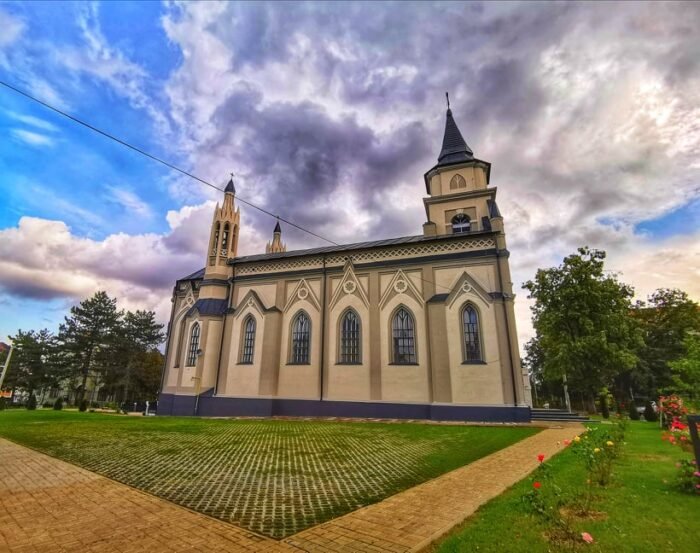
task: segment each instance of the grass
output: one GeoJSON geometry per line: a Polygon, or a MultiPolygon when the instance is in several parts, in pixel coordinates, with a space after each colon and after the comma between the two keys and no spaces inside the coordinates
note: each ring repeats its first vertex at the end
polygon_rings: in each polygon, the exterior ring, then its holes
{"type": "Polygon", "coordinates": [[[47,410],[13,410],[0,411],[0,436],[60,458],[192,509],[278,539],[364,506],[469,463],[536,433],[538,429],[521,427],[493,427],[404,423],[379,423],[283,420],[223,420],[168,417],[135,417],[47,410]]]}
{"type": "MultiPolygon", "coordinates": [[[[528,514],[521,498],[531,487],[530,479],[526,479],[486,505],[432,550],[442,553],[470,551],[528,553],[568,550],[606,551],[644,553],[698,551],[697,519],[700,514],[700,497],[685,494],[675,489],[676,461],[691,456],[661,440],[658,425],[642,422],[631,422],[627,433],[625,454],[615,464],[613,484],[599,493],[593,507],[600,514],[592,519],[577,521],[577,530],[589,532],[596,541],[590,545],[583,543],[568,548],[548,542],[545,528],[528,514]]],[[[572,451],[566,450],[550,461],[555,481],[565,490],[575,490],[585,479],[584,472],[572,451]]]]}

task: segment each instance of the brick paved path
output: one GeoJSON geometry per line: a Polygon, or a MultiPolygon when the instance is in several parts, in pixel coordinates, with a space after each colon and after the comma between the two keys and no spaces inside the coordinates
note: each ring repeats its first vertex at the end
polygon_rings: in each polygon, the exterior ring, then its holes
{"type": "Polygon", "coordinates": [[[538,464],[537,455],[542,452],[548,459],[564,447],[561,443],[564,439],[570,439],[584,430],[580,424],[557,428],[549,428],[533,436],[470,464],[369,506],[296,534],[284,541],[308,552],[394,552],[419,551],[474,513],[478,507],[528,475],[538,464]]]}
{"type": "Polygon", "coordinates": [[[0,553],[19,553],[73,552],[86,553],[127,553],[285,551],[327,551],[336,552],[387,551],[394,552],[419,550],[461,522],[481,505],[527,475],[537,464],[536,455],[543,452],[548,458],[563,447],[557,443],[582,431],[580,424],[563,428],[550,428],[473,463],[372,505],[302,532],[278,542],[226,523],[193,512],[51,457],[0,439],[0,553]]]}

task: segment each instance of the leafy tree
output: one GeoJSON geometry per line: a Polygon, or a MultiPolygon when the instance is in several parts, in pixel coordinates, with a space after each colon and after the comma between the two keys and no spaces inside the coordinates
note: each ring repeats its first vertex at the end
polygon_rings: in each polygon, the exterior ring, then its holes
{"type": "Polygon", "coordinates": [[[658,420],[658,416],[652,405],[650,401],[647,401],[645,405],[644,415],[644,419],[648,422],[655,422],[658,420]]]}
{"type": "Polygon", "coordinates": [[[630,401],[628,410],[629,418],[632,420],[636,420],[634,421],[640,420],[640,415],[636,405],[635,405],[634,401],[630,401]]]}
{"type": "Polygon", "coordinates": [[[37,401],[36,396],[32,392],[29,397],[27,402],[26,407],[29,410],[36,410],[37,406],[37,401]]]}
{"type": "Polygon", "coordinates": [[[56,410],[62,410],[63,408],[63,401],[61,397],[58,397],[55,401],[53,405],[53,409],[56,410]]]}
{"type": "Polygon", "coordinates": [[[94,296],[83,301],[79,305],[71,307],[70,316],[65,317],[65,323],[60,325],[60,337],[71,363],[74,373],[80,376],[79,394],[77,401],[81,406],[85,398],[87,380],[90,375],[97,376],[104,374],[115,363],[115,356],[117,332],[123,313],[117,310],[116,299],[111,298],[103,291],[98,291],[94,296]]]}
{"type": "Polygon", "coordinates": [[[528,346],[528,356],[532,351],[544,380],[560,382],[565,374],[571,387],[590,395],[611,382],[619,372],[634,367],[638,360],[636,353],[641,344],[641,337],[637,326],[630,316],[633,289],[604,270],[605,252],[584,247],[575,254],[568,256],[559,267],[538,270],[534,279],[525,283],[524,287],[535,302],[532,308],[536,342],[528,346]]]}
{"type": "Polygon", "coordinates": [[[16,335],[12,337],[14,349],[4,384],[8,388],[22,388],[31,394],[35,391],[46,387],[55,386],[66,376],[64,368],[60,361],[56,337],[47,328],[38,332],[34,331],[25,332],[20,329],[16,335]]]}
{"type": "Polygon", "coordinates": [[[673,372],[672,377],[673,385],[676,391],[682,393],[687,393],[691,399],[696,399],[700,397],[700,335],[696,334],[689,334],[684,341],[686,352],[684,356],[674,361],[668,363],[673,372]]]}

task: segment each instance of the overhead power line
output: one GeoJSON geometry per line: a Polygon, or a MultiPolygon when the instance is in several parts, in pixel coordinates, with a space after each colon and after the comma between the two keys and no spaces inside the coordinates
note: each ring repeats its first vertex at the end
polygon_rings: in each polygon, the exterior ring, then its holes
{"type": "MultiPolygon", "coordinates": [[[[218,191],[225,192],[225,190],[173,164],[96,127],[60,109],[41,100],[18,88],[4,81],[0,80],[1,85],[25,97],[62,116],[97,133],[150,159],[218,191]]],[[[267,215],[277,219],[308,234],[337,246],[339,244],[278,215],[275,214],[237,195],[235,196],[237,200],[267,215]]]]}

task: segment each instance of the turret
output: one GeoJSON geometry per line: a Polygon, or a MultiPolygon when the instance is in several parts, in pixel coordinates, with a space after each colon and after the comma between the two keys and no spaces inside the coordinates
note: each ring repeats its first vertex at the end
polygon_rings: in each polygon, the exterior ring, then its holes
{"type": "Polygon", "coordinates": [[[278,220],[273,232],[273,240],[266,245],[266,253],[277,253],[286,252],[286,245],[281,242],[281,228],[278,220]]]}

